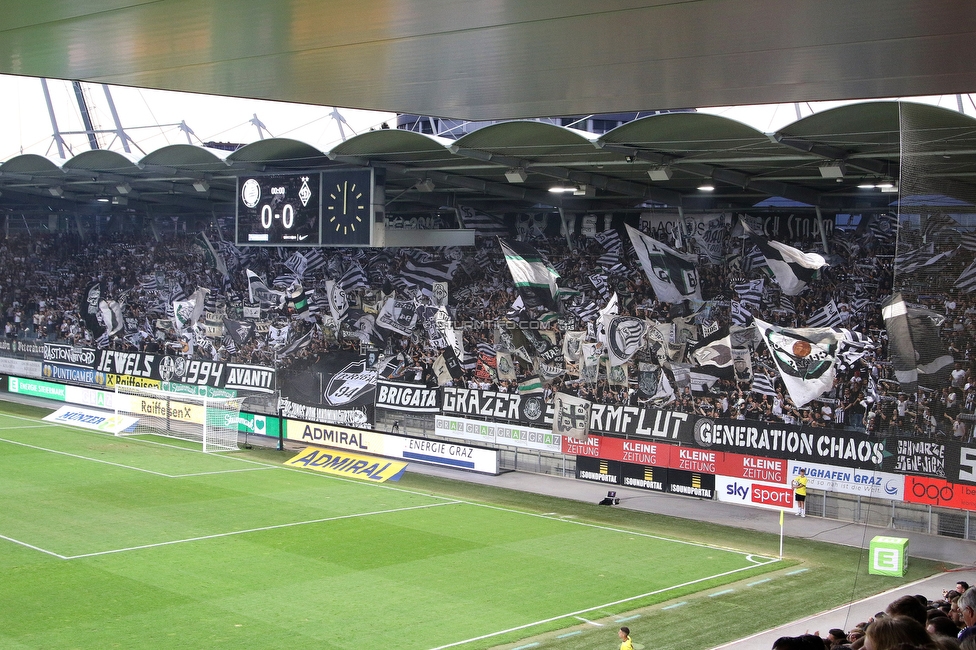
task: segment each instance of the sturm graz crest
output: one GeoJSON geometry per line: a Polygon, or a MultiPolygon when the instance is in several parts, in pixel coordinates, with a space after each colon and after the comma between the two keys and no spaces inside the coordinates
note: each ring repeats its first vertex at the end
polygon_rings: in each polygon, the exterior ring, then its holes
{"type": "Polygon", "coordinates": [[[338,406],[350,404],[375,388],[376,382],[376,371],[366,369],[366,359],[350,363],[331,378],[325,390],[324,399],[329,405],[338,406]]]}
{"type": "Polygon", "coordinates": [[[537,420],[543,415],[542,399],[537,397],[524,398],[523,415],[530,420],[537,420]]]}
{"type": "Polygon", "coordinates": [[[171,381],[175,378],[182,378],[186,373],[187,360],[182,357],[165,356],[161,361],[159,367],[160,377],[162,381],[171,381]]]}

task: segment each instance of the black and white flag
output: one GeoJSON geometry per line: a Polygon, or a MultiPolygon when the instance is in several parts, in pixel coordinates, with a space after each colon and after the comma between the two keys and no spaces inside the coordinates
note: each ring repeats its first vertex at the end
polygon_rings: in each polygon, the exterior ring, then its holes
{"type": "Polygon", "coordinates": [[[670,303],[680,303],[686,300],[701,301],[700,285],[697,270],[697,256],[685,255],[627,225],[627,231],[642,267],[659,301],[670,303]]]}
{"type": "Polygon", "coordinates": [[[799,294],[816,276],[820,268],[827,265],[826,261],[823,256],[816,253],[805,253],[795,248],[774,240],[770,240],[756,233],[743,221],[743,229],[753,243],[761,250],[772,273],[785,294],[790,296],[799,294]]]}
{"type": "Polygon", "coordinates": [[[510,272],[516,288],[528,307],[541,307],[551,310],[556,310],[557,278],[560,276],[533,246],[520,242],[499,239],[510,272]]]}
{"type": "Polygon", "coordinates": [[[644,337],[647,331],[647,324],[645,320],[631,316],[613,316],[609,320],[606,331],[606,349],[611,366],[616,366],[627,363],[644,345],[644,337]]]}
{"type": "Polygon", "coordinates": [[[808,327],[818,328],[819,327],[829,327],[833,328],[840,327],[842,322],[839,310],[833,298],[829,303],[817,310],[808,318],[806,323],[808,327]]]}
{"type": "Polygon", "coordinates": [[[822,395],[831,388],[836,374],[841,333],[829,328],[786,328],[773,325],[755,318],[755,324],[772,357],[786,388],[797,407],[801,407],[822,395]]]}
{"type": "Polygon", "coordinates": [[[940,388],[948,385],[954,360],[941,341],[939,329],[945,317],[928,310],[908,306],[900,293],[896,293],[882,305],[882,313],[888,334],[891,362],[897,379],[905,390],[914,390],[919,385],[931,388],[940,388]]]}

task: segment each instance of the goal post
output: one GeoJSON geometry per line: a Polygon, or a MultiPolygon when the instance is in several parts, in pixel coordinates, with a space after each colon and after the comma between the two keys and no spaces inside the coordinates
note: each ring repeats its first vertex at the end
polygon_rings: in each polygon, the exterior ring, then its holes
{"type": "Polygon", "coordinates": [[[139,419],[134,426],[115,435],[126,436],[149,434],[186,440],[201,444],[204,452],[236,451],[238,447],[238,423],[240,410],[244,397],[220,398],[174,393],[152,388],[115,384],[114,407],[115,415],[126,415],[139,419]]]}

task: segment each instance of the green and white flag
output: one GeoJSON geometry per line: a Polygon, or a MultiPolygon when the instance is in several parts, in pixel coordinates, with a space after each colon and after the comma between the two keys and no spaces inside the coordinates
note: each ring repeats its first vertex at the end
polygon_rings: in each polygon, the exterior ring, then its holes
{"type": "Polygon", "coordinates": [[[525,243],[510,241],[498,238],[516,288],[528,307],[543,307],[551,311],[557,310],[555,298],[557,291],[556,279],[560,276],[535,248],[525,243]]]}

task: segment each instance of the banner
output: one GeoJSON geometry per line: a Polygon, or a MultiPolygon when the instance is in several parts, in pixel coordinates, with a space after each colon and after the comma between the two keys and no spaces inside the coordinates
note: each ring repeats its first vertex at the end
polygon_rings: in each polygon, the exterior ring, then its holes
{"type": "Polygon", "coordinates": [[[556,394],[554,402],[553,433],[562,436],[566,436],[581,440],[587,437],[589,429],[589,417],[591,404],[589,400],[568,394],[560,392],[556,394]]]}
{"type": "Polygon", "coordinates": [[[437,416],[435,420],[435,435],[445,437],[458,438],[484,444],[494,444],[559,453],[562,448],[562,437],[554,434],[550,431],[536,428],[494,423],[443,416],[437,416]]]}
{"type": "Polygon", "coordinates": [[[375,406],[397,411],[421,413],[440,413],[439,388],[429,388],[421,384],[402,383],[383,380],[377,380],[375,406]]]}
{"type": "Polygon", "coordinates": [[[211,361],[157,354],[108,350],[98,350],[95,355],[96,382],[108,386],[107,375],[119,375],[159,381],[170,381],[193,385],[270,393],[275,391],[275,369],[266,367],[211,361]]]}
{"type": "Polygon", "coordinates": [[[694,425],[690,414],[636,406],[615,406],[593,403],[590,412],[590,432],[594,433],[665,439],[688,443],[695,441],[694,425]]]}
{"type": "Polygon", "coordinates": [[[297,455],[285,462],[286,466],[305,468],[332,474],[354,478],[370,480],[376,482],[384,482],[388,480],[398,481],[408,463],[360,455],[347,452],[335,452],[312,448],[305,448],[297,455]]]}
{"type": "Polygon", "coordinates": [[[443,387],[442,413],[447,415],[484,417],[493,420],[551,429],[553,414],[553,405],[545,403],[541,396],[524,396],[519,394],[503,393],[491,391],[453,387],[443,387]]]}
{"type": "Polygon", "coordinates": [[[806,470],[807,488],[846,494],[871,497],[896,501],[903,501],[905,496],[905,476],[878,471],[867,471],[854,468],[840,468],[832,466],[812,463],[805,463],[790,461],[789,466],[789,476],[791,480],[796,477],[801,469],[806,470]]]}

